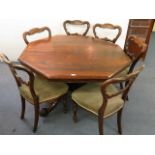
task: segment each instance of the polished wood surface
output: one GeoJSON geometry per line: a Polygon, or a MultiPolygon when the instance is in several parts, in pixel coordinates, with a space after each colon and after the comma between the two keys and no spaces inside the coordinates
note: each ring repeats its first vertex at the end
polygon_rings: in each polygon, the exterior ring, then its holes
{"type": "Polygon", "coordinates": [[[32,42],[27,46],[21,55],[19,61],[24,65],[25,65],[34,71],[41,74],[49,79],[70,82],[79,81],[77,82],[95,81],[104,80],[114,76],[130,65],[131,61],[130,59],[123,51],[118,45],[102,40],[89,37],[77,36],[72,36],[58,35],[51,38],[44,39],[32,42]]]}

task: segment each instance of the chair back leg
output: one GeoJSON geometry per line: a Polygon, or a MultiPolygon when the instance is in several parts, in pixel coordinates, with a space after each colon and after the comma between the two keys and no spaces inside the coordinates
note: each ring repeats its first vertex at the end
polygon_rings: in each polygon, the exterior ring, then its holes
{"type": "Polygon", "coordinates": [[[98,122],[99,134],[102,135],[104,134],[104,128],[103,130],[104,126],[104,120],[103,115],[98,115],[98,122]]]}
{"type": "Polygon", "coordinates": [[[39,118],[39,112],[40,108],[39,103],[38,103],[34,105],[34,110],[35,114],[34,123],[33,132],[36,132],[38,124],[39,118]]]}
{"type": "Polygon", "coordinates": [[[21,95],[21,119],[24,119],[25,111],[25,105],[26,107],[25,103],[25,100],[21,95]]]}
{"type": "Polygon", "coordinates": [[[122,109],[118,111],[117,115],[117,119],[118,133],[121,134],[122,134],[122,124],[121,126],[122,113],[123,109],[122,109]]]}

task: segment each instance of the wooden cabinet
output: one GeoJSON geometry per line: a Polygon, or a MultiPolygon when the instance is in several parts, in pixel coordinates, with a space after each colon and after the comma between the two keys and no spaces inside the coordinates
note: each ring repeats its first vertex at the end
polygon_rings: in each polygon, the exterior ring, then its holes
{"type": "MultiPolygon", "coordinates": [[[[127,41],[129,37],[129,36],[134,35],[141,38],[148,46],[149,44],[149,42],[150,38],[154,23],[154,19],[130,19],[129,21],[127,34],[124,48],[124,51],[127,51],[128,46],[127,41]]],[[[146,54],[145,54],[144,59],[146,55],[146,54]]],[[[147,49],[146,52],[147,53],[147,49]]]]}

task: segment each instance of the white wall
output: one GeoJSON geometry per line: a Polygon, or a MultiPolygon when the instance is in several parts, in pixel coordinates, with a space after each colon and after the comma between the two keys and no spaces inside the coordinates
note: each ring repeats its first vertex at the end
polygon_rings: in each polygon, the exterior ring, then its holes
{"type": "MultiPolygon", "coordinates": [[[[122,7],[122,12],[114,11],[110,13],[110,10],[114,10],[115,7],[114,4],[109,1],[109,5],[107,4],[103,8],[103,1],[97,0],[87,1],[81,0],[75,1],[71,0],[67,0],[63,1],[59,0],[52,1],[52,0],[36,1],[28,0],[24,1],[20,0],[9,1],[11,0],[5,0],[0,6],[0,51],[5,52],[11,60],[17,60],[24,48],[25,44],[22,37],[23,32],[32,28],[35,27],[47,26],[51,28],[52,32],[52,35],[59,34],[65,34],[62,24],[64,20],[69,19],[75,19],[88,20],[92,25],[96,23],[104,23],[109,22],[115,24],[117,24],[121,26],[123,30],[120,38],[117,43],[122,47],[123,47],[127,29],[128,21],[127,17],[123,18],[119,18],[123,11],[122,7]]],[[[88,34],[92,35],[92,27],[88,34]]]]}

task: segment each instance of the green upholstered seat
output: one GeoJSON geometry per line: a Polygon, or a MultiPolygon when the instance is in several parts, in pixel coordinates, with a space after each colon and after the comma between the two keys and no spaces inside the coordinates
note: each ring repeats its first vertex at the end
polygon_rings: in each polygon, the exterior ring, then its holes
{"type": "MultiPolygon", "coordinates": [[[[34,84],[34,89],[36,94],[39,98],[39,103],[47,102],[48,101],[53,100],[65,94],[66,92],[67,94],[68,88],[67,84],[58,82],[53,82],[49,81],[46,79],[40,76],[36,75],[35,77],[34,84]]],[[[21,84],[23,85],[19,88],[20,90],[21,95],[27,100],[33,104],[33,100],[29,87],[24,84],[21,84]]]]}
{"type": "MultiPolygon", "coordinates": [[[[77,103],[78,105],[91,112],[97,115],[98,115],[98,111],[101,106],[103,102],[103,96],[101,92],[101,84],[97,83],[89,83],[91,84],[87,84],[76,90],[72,93],[72,97],[73,101],[77,103]]],[[[104,118],[105,118],[112,115],[113,114],[118,111],[123,107],[124,103],[123,99],[122,99],[121,95],[119,95],[112,98],[108,99],[108,101],[104,114],[104,118]]],[[[111,84],[107,89],[108,94],[112,94],[111,95],[117,92],[118,90],[115,86],[111,84]]]]}

